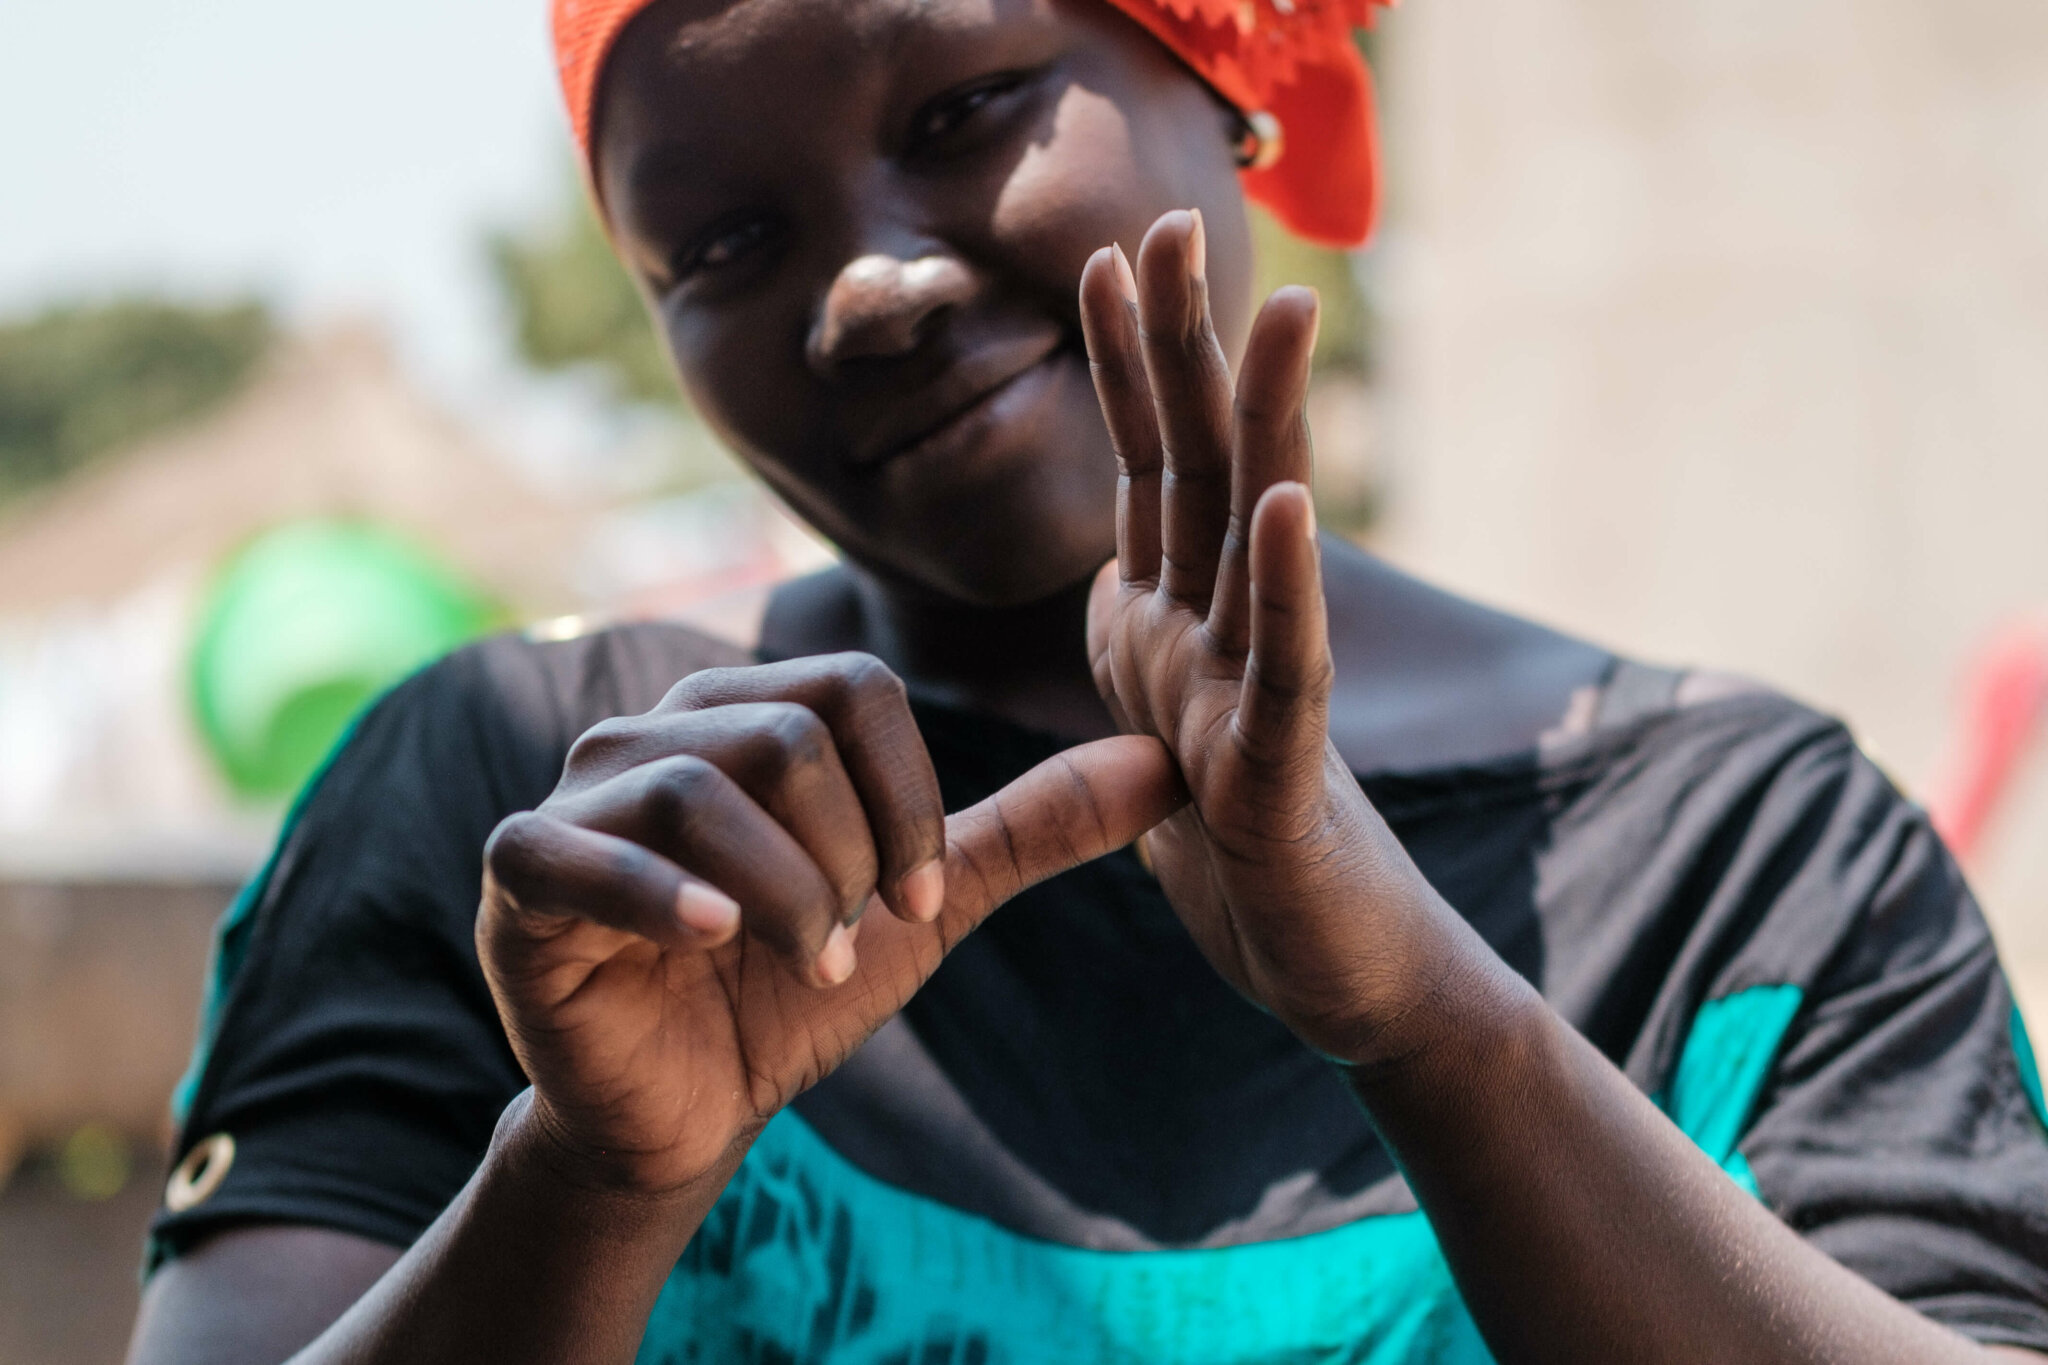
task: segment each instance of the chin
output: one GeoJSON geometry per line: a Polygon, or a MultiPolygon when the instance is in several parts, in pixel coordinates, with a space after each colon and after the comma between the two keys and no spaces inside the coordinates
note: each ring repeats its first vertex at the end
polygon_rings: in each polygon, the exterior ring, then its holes
{"type": "Polygon", "coordinates": [[[1004,573],[1000,569],[984,570],[983,566],[973,566],[952,575],[944,590],[947,596],[968,606],[993,611],[1028,607],[1044,602],[1087,584],[1110,555],[1105,553],[1071,561],[1055,568],[1044,564],[1032,566],[1038,573],[1004,573]]]}
{"type": "Polygon", "coordinates": [[[1041,517],[1013,505],[1000,514],[956,521],[954,533],[930,535],[907,556],[892,555],[898,571],[944,597],[979,608],[999,609],[1022,607],[1043,601],[1089,581],[1102,564],[1114,555],[1114,517],[1093,515],[1079,518],[1050,509],[1041,517]]]}
{"type": "Polygon", "coordinates": [[[995,480],[969,497],[941,500],[952,505],[929,506],[889,545],[875,547],[915,580],[956,601],[991,609],[1023,606],[1045,600],[1088,580],[1115,552],[1116,475],[1106,450],[1100,460],[1062,469],[1051,459],[1019,464],[1014,477],[995,480]]]}

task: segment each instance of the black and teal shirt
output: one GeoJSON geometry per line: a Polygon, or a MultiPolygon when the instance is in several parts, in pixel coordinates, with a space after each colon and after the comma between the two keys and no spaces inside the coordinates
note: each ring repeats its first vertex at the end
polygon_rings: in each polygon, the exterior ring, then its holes
{"type": "MultiPolygon", "coordinates": [[[[1303,1362],[1474,1365],[1490,1360],[1429,1228],[1342,1076],[1210,971],[1137,858],[1124,852],[1045,883],[997,912],[850,1062],[770,1124],[680,1262],[648,1325],[641,1361],[997,1365],[1303,1362]]],[[[1364,788],[1444,898],[1743,1186],[1820,1248],[1911,1306],[1980,1340],[2048,1348],[2048,1137],[2030,1052],[1982,915],[1923,813],[1898,795],[1838,724],[1769,693],[1675,706],[1672,674],[1619,664],[1598,725],[1535,753],[1439,771],[1363,775],[1364,788]]],[[[523,1077],[507,1045],[472,947],[482,846],[499,819],[545,799],[576,736],[603,717],[642,712],[705,657],[704,641],[677,627],[639,625],[548,645],[507,637],[465,651],[405,683],[371,711],[298,808],[271,862],[224,923],[213,998],[182,1105],[181,1153],[229,1134],[232,1164],[208,1198],[155,1220],[152,1257],[173,1257],[220,1228],[256,1222],[324,1225],[403,1247],[417,1237],[468,1180],[523,1077]]],[[[978,801],[1063,745],[977,713],[916,705],[950,809],[978,801]]]]}

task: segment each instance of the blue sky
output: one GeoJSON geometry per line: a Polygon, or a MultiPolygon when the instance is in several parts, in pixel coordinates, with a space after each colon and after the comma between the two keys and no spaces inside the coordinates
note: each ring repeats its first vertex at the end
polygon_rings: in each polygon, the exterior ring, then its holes
{"type": "Polygon", "coordinates": [[[138,287],[201,295],[260,290],[304,322],[353,313],[382,318],[421,375],[456,384],[493,367],[499,332],[478,241],[491,226],[524,220],[556,203],[572,166],[549,67],[545,0],[358,0],[324,5],[282,0],[0,0],[0,314],[12,315],[52,300],[138,287]]]}

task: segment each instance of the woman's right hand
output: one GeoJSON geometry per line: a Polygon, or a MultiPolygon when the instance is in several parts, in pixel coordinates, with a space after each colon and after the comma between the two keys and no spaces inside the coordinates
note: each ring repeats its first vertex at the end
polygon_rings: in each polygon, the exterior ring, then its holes
{"type": "Polygon", "coordinates": [[[534,1087],[532,1114],[570,1178],[632,1193],[669,1194],[728,1171],[771,1115],[833,1070],[911,997],[951,947],[1001,903],[1036,882],[1124,846],[1170,814],[1183,800],[1176,768],[1157,739],[1125,735],[1061,753],[978,806],[946,818],[935,774],[897,678],[873,657],[852,654],[703,672],[684,680],[648,715],[603,722],[574,745],[557,789],[538,810],[508,817],[489,841],[477,936],[481,960],[514,1050],[534,1087]]]}

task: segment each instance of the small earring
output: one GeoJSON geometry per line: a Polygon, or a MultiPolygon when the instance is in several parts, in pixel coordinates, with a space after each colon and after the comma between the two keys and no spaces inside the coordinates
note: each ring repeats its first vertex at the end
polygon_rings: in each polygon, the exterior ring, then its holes
{"type": "Polygon", "coordinates": [[[1280,121],[1268,111],[1258,110],[1242,115],[1243,131],[1235,150],[1237,166],[1249,170],[1268,170],[1279,161],[1284,151],[1284,132],[1280,121]]]}

